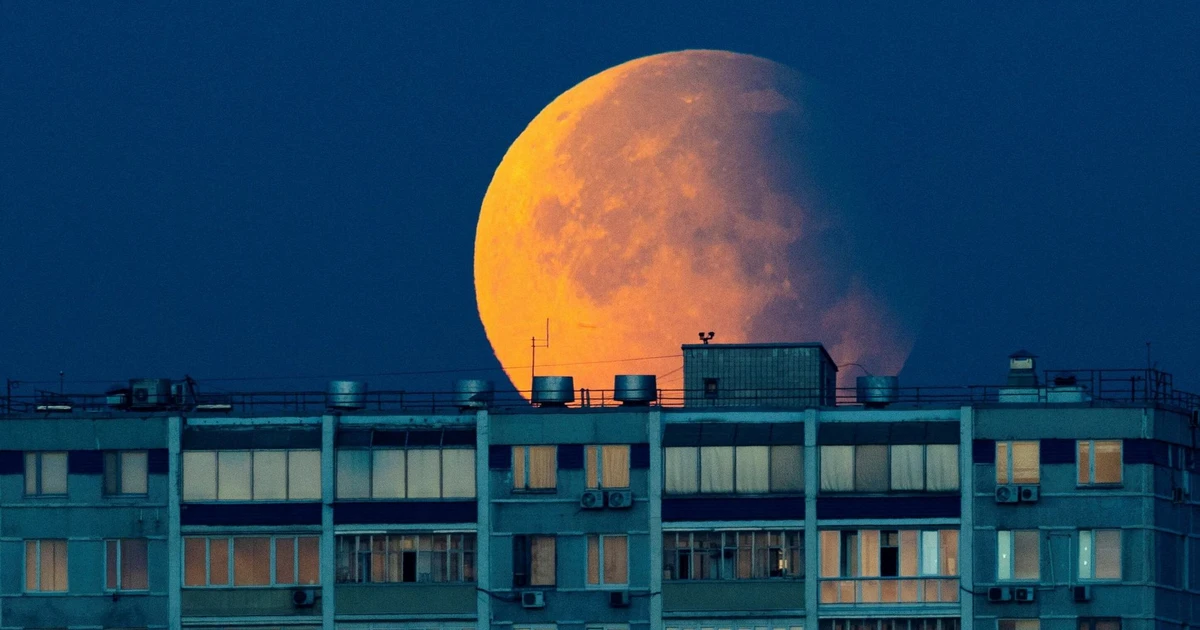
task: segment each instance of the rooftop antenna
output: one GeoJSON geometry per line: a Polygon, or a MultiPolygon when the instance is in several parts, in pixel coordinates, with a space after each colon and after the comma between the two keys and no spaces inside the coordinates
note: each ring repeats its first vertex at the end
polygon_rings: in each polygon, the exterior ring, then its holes
{"type": "Polygon", "coordinates": [[[533,392],[533,382],[536,372],[536,352],[537,348],[548,348],[550,344],[549,329],[549,318],[546,318],[546,326],[545,337],[541,339],[535,337],[531,337],[531,381],[530,392],[533,392]]]}
{"type": "Polygon", "coordinates": [[[708,345],[715,335],[715,332],[710,331],[706,333],[702,331],[698,333],[699,338],[704,345],[708,345]]]}

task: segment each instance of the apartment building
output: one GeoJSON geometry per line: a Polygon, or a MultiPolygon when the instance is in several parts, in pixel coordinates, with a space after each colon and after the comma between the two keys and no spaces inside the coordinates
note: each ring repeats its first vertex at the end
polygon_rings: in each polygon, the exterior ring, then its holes
{"type": "Polygon", "coordinates": [[[202,395],[190,384],[143,378],[103,396],[9,397],[0,424],[0,628],[254,628],[354,630],[954,630],[1175,630],[1200,626],[1200,509],[1194,499],[1198,397],[1174,389],[1169,375],[1154,370],[1037,372],[1028,353],[1013,354],[1004,386],[902,389],[892,377],[863,377],[855,393],[835,390],[837,368],[819,344],[685,345],[685,392],[659,391],[652,377],[620,376],[612,392],[578,392],[565,377],[540,377],[529,402],[499,399],[484,381],[463,381],[444,396],[367,391],[363,383],[335,381],[326,393],[202,395]]]}

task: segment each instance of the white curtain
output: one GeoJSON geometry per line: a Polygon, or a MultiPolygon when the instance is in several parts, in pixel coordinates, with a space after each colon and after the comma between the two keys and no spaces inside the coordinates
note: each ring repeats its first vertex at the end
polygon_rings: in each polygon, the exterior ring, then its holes
{"type": "Polygon", "coordinates": [[[341,499],[370,498],[370,450],[340,449],[336,451],[336,496],[341,499]]]}
{"type": "Polygon", "coordinates": [[[734,488],[734,446],[705,446],[700,448],[700,468],[701,472],[700,491],[704,493],[717,493],[732,492],[734,488]]]}
{"type": "Polygon", "coordinates": [[[255,500],[283,500],[287,498],[287,455],[285,451],[278,450],[253,451],[253,495],[255,500]]]}
{"type": "Polygon", "coordinates": [[[408,498],[439,498],[441,489],[440,468],[440,449],[413,449],[407,451],[407,460],[408,468],[407,472],[408,492],[408,498]]]}
{"type": "Polygon", "coordinates": [[[475,458],[473,449],[444,449],[442,453],[442,468],[443,498],[471,498],[475,496],[475,458]]]}
{"type": "Polygon", "coordinates": [[[669,494],[692,494],[698,491],[697,473],[698,459],[698,447],[666,447],[665,452],[665,491],[669,494]]]}
{"type": "Polygon", "coordinates": [[[555,559],[556,539],[552,536],[532,536],[530,543],[530,584],[536,586],[547,586],[556,584],[555,559]]]}
{"type": "Polygon", "coordinates": [[[927,489],[931,491],[950,491],[959,489],[959,469],[958,446],[953,444],[945,445],[927,445],[927,489]]]}
{"type": "Polygon", "coordinates": [[[372,453],[372,466],[371,495],[375,498],[404,498],[406,494],[406,464],[405,451],[401,449],[375,449],[372,453]]]}
{"type": "Polygon", "coordinates": [[[891,490],[924,490],[924,454],[925,448],[921,445],[892,445],[891,450],[891,490]]]}
{"type": "Polygon", "coordinates": [[[740,493],[764,493],[769,491],[769,446],[737,446],[736,451],[736,491],[740,493]]]}
{"type": "Polygon", "coordinates": [[[852,491],[854,487],[854,446],[821,446],[820,451],[820,490],[825,491],[852,491]]]}
{"type": "Polygon", "coordinates": [[[184,451],[182,459],[183,469],[183,483],[182,498],[186,501],[216,500],[216,453],[212,451],[184,451]]]}
{"type": "Polygon", "coordinates": [[[218,456],[218,500],[251,500],[251,455],[249,451],[219,451],[218,456]]]}
{"type": "Polygon", "coordinates": [[[321,496],[321,466],[320,451],[315,449],[307,450],[288,450],[288,497],[293,500],[302,499],[319,500],[321,496]]]}
{"type": "Polygon", "coordinates": [[[804,490],[803,457],[802,447],[797,445],[770,446],[770,491],[775,492],[798,492],[804,490]]]}

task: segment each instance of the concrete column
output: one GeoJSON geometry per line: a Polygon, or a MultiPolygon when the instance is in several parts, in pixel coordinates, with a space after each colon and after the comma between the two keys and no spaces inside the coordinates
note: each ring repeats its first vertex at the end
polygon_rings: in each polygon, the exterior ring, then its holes
{"type": "Polygon", "coordinates": [[[491,583],[490,554],[492,533],[491,526],[489,448],[490,444],[490,421],[487,409],[476,412],[476,479],[477,523],[476,540],[477,618],[476,629],[487,629],[491,627],[491,583]]]}
{"type": "Polygon", "coordinates": [[[816,500],[819,490],[819,449],[817,444],[818,428],[820,413],[818,409],[809,409],[805,411],[804,426],[804,440],[805,518],[804,534],[805,548],[805,630],[817,630],[818,626],[820,542],[817,520],[816,500]]]}
{"type": "Polygon", "coordinates": [[[320,551],[321,563],[320,574],[322,609],[322,630],[333,630],[336,611],[335,596],[336,562],[333,504],[335,496],[335,438],[339,416],[334,413],[322,416],[321,481],[322,511],[322,526],[320,542],[320,551]]]}
{"type": "Polygon", "coordinates": [[[974,496],[973,429],[974,415],[972,406],[963,406],[960,412],[960,448],[959,452],[961,509],[959,539],[960,607],[962,624],[961,630],[972,630],[974,626],[973,606],[974,599],[971,593],[975,591],[973,576],[974,561],[973,557],[974,543],[974,516],[973,512],[974,496]]]}
{"type": "Polygon", "coordinates": [[[167,548],[168,552],[168,583],[167,587],[168,601],[168,627],[172,630],[180,630],[182,613],[181,600],[182,576],[182,546],[180,512],[181,473],[181,443],[183,419],[179,417],[170,417],[167,422],[168,472],[167,478],[168,496],[167,518],[168,522],[167,548]]]}
{"type": "Polygon", "coordinates": [[[662,515],[663,456],[661,443],[662,429],[662,411],[656,408],[648,412],[647,430],[650,458],[647,487],[649,506],[649,544],[651,560],[649,586],[650,595],[649,600],[650,630],[663,630],[663,602],[662,593],[663,581],[661,560],[663,552],[662,515]],[[656,565],[652,564],[656,559],[660,562],[656,565]]]}

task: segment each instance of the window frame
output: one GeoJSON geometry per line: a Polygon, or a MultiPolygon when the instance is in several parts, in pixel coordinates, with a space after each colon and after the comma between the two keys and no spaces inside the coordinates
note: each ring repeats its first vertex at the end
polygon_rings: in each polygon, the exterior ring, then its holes
{"type": "MultiPolygon", "coordinates": [[[[625,444],[593,444],[584,446],[585,467],[585,488],[592,490],[629,489],[632,483],[631,450],[631,445],[625,444]],[[628,483],[622,486],[616,485],[608,485],[604,483],[605,469],[604,465],[605,451],[614,448],[624,449],[625,457],[625,475],[628,483]],[[591,483],[593,472],[595,476],[595,484],[591,483]]],[[[528,472],[528,465],[525,470],[528,472]]]]}
{"type": "Polygon", "coordinates": [[[558,487],[558,446],[553,444],[527,444],[523,445],[512,445],[512,456],[513,464],[512,468],[513,482],[511,490],[516,493],[543,493],[550,494],[557,493],[558,487]],[[548,487],[530,487],[531,471],[531,452],[532,448],[547,448],[552,449],[553,473],[552,477],[553,485],[548,487]],[[517,485],[517,474],[516,476],[518,454],[520,454],[522,476],[521,485],[517,485]]]}
{"type": "Polygon", "coordinates": [[[287,587],[310,588],[320,587],[320,570],[321,556],[320,533],[297,533],[276,535],[268,534],[209,535],[182,535],[183,560],[181,564],[181,588],[188,589],[230,588],[243,589],[257,589],[287,587]],[[267,584],[236,584],[236,539],[264,539],[268,541],[269,561],[269,579],[267,584]],[[187,542],[190,539],[204,540],[204,584],[187,584],[187,542]],[[317,566],[316,582],[299,582],[300,568],[300,539],[311,538],[316,540],[317,566]],[[277,540],[292,540],[294,582],[280,582],[277,577],[277,540]],[[222,542],[226,545],[227,583],[212,583],[212,549],[214,541],[222,542]]]}
{"type": "Polygon", "coordinates": [[[144,497],[149,495],[149,467],[148,450],[108,450],[103,452],[104,462],[104,471],[103,494],[107,497],[144,497]],[[129,492],[125,490],[124,475],[126,465],[124,456],[141,454],[143,458],[143,483],[146,489],[142,492],[129,492]],[[109,487],[110,468],[112,472],[111,477],[115,485],[115,489],[109,487]]]}
{"type": "Polygon", "coordinates": [[[1095,529],[1080,529],[1077,534],[1076,555],[1076,576],[1079,581],[1089,583],[1120,582],[1124,576],[1124,564],[1123,560],[1124,546],[1124,539],[1123,530],[1119,528],[1097,528],[1095,529]],[[1117,551],[1117,563],[1118,575],[1114,577],[1097,577],[1097,536],[1098,532],[1116,532],[1118,544],[1117,551]],[[1083,570],[1084,538],[1086,534],[1090,540],[1088,546],[1088,557],[1090,576],[1082,576],[1083,570]]]}
{"type": "Polygon", "coordinates": [[[631,537],[627,534],[588,534],[585,538],[585,564],[584,584],[586,589],[597,590],[626,589],[629,587],[631,569],[629,560],[630,554],[629,541],[631,537]],[[625,555],[624,559],[625,573],[625,582],[611,582],[605,579],[605,540],[610,538],[622,538],[625,542],[625,555]],[[593,583],[589,580],[592,570],[590,549],[592,538],[597,540],[596,568],[597,582],[593,583]]]}
{"type": "Polygon", "coordinates": [[[70,568],[69,549],[69,540],[64,538],[55,539],[24,539],[23,551],[25,555],[23,561],[24,566],[22,588],[22,594],[68,594],[70,590],[69,573],[70,568]],[[61,546],[63,554],[63,570],[65,574],[62,578],[64,587],[60,590],[42,589],[42,543],[48,543],[61,546]],[[36,590],[29,588],[29,544],[34,544],[34,582],[37,586],[36,590]]]}
{"type": "Polygon", "coordinates": [[[477,533],[468,531],[398,531],[394,532],[349,532],[336,534],[334,549],[334,583],[354,585],[439,584],[469,584],[478,582],[478,562],[479,558],[477,533]],[[391,580],[390,557],[397,554],[412,553],[417,567],[420,563],[420,554],[428,553],[431,569],[437,553],[444,553],[446,558],[442,573],[447,578],[452,575],[451,562],[457,559],[458,580],[432,580],[433,570],[429,574],[432,579],[424,580],[420,579],[421,574],[414,568],[413,574],[414,580],[403,580],[404,570],[400,564],[398,579],[391,580]],[[383,538],[384,580],[374,580],[373,557],[367,564],[362,562],[361,557],[377,555],[373,545],[377,538],[383,538]],[[416,538],[415,547],[411,550],[393,550],[392,539],[416,538]],[[444,550],[438,550],[434,542],[439,536],[445,539],[446,545],[444,550]],[[429,549],[422,549],[421,538],[428,538],[429,549]],[[343,541],[351,542],[354,549],[343,550],[343,541]],[[455,537],[461,545],[454,547],[455,537]]]}
{"type": "Polygon", "coordinates": [[[1124,484],[1124,450],[1123,439],[1081,439],[1076,441],[1076,466],[1077,470],[1076,481],[1077,487],[1083,488],[1088,487],[1118,487],[1124,484]],[[1096,481],[1096,447],[1097,443],[1115,443],[1118,447],[1117,451],[1119,478],[1115,481],[1096,481]],[[1086,482],[1079,479],[1083,472],[1081,467],[1082,463],[1080,456],[1084,446],[1087,445],[1088,473],[1086,482]]]}
{"type": "Polygon", "coordinates": [[[928,494],[947,494],[962,493],[962,458],[958,445],[934,443],[890,443],[888,444],[826,444],[818,446],[818,476],[823,477],[824,471],[822,464],[827,452],[826,448],[850,448],[850,489],[827,490],[822,488],[822,478],[817,481],[818,491],[823,494],[840,495],[853,493],[879,495],[915,493],[928,494]],[[916,446],[921,447],[921,460],[922,472],[920,489],[895,489],[892,472],[893,458],[893,447],[916,446]],[[885,458],[882,466],[886,476],[886,488],[882,490],[858,490],[857,485],[859,448],[885,446],[885,458]],[[953,446],[958,474],[955,479],[955,488],[930,490],[930,465],[929,450],[930,446],[953,446]]]}
{"type": "Polygon", "coordinates": [[[721,444],[700,446],[675,446],[663,447],[663,496],[692,496],[697,495],[720,496],[730,496],[803,495],[805,486],[804,449],[802,445],[792,444],[750,444],[736,445],[721,444]],[[742,447],[759,447],[767,449],[766,461],[764,465],[767,476],[767,489],[763,491],[738,491],[738,449],[742,447]],[[704,489],[704,465],[703,448],[731,448],[731,469],[730,490],[713,491],[704,489]],[[695,492],[678,492],[667,489],[668,479],[667,452],[671,449],[693,451],[695,464],[694,484],[695,492]],[[782,447],[794,448],[799,460],[799,488],[782,489],[776,490],[776,478],[773,473],[776,454],[776,449],[782,447]]]}
{"type": "Polygon", "coordinates": [[[411,446],[407,447],[335,447],[333,472],[334,476],[334,498],[339,501],[393,501],[458,499],[465,500],[478,498],[478,489],[475,477],[477,466],[474,447],[466,446],[438,446],[422,447],[411,446]],[[404,462],[404,483],[400,497],[377,492],[376,481],[376,455],[381,452],[403,452],[404,462]],[[339,488],[341,473],[339,461],[341,454],[350,452],[367,453],[366,472],[367,496],[343,496],[339,488]],[[437,451],[437,497],[413,496],[412,487],[413,480],[411,454],[418,451],[428,452],[437,451]],[[446,451],[462,451],[471,453],[472,470],[470,476],[471,492],[469,496],[457,494],[446,496],[445,455],[446,451]]]}
{"type": "Polygon", "coordinates": [[[1002,530],[997,529],[996,534],[996,578],[997,582],[1008,584],[1013,583],[1041,583],[1041,557],[1042,535],[1040,529],[1002,530]],[[1016,577],[1017,553],[1017,533],[1034,532],[1037,543],[1036,567],[1038,571],[1035,577],[1016,577]],[[1001,555],[1003,551],[1000,544],[1001,535],[1008,533],[1008,565],[1007,569],[1009,577],[1001,577],[1001,555]]]}
{"type": "Polygon", "coordinates": [[[104,576],[104,591],[110,593],[136,593],[149,591],[149,574],[151,564],[149,560],[149,540],[145,538],[107,538],[103,541],[105,545],[105,559],[103,564],[104,576]],[[139,542],[145,546],[145,558],[146,588],[130,588],[123,585],[126,582],[123,559],[125,552],[125,543],[139,542]],[[111,587],[108,583],[108,576],[110,565],[113,569],[116,580],[116,585],[111,587]],[[110,557],[109,550],[109,543],[115,543],[116,552],[115,557],[110,557]]]}
{"type": "Polygon", "coordinates": [[[995,442],[996,482],[999,485],[1040,485],[1041,462],[1040,464],[1040,440],[1001,440],[995,442]],[[1036,449],[1037,469],[1036,467],[1037,477],[1034,481],[1021,481],[1015,480],[1015,451],[1017,445],[1031,445],[1036,449]],[[1001,457],[1000,451],[1003,446],[1005,451],[1004,465],[1007,480],[1001,480],[1001,468],[999,464],[1001,457]]]}
{"type": "Polygon", "coordinates": [[[23,497],[66,497],[69,493],[69,455],[67,451],[24,451],[23,497]],[[63,492],[47,492],[43,491],[45,472],[44,455],[61,455],[63,459],[62,486],[63,492]],[[33,469],[35,476],[33,481],[34,491],[30,492],[30,457],[33,457],[33,469]]]}
{"type": "Polygon", "coordinates": [[[291,458],[294,452],[317,453],[319,461],[321,449],[304,448],[290,449],[195,449],[185,450],[181,456],[182,478],[187,476],[187,468],[184,464],[187,454],[202,453],[213,453],[213,474],[212,483],[214,498],[189,498],[183,495],[183,487],[186,483],[181,484],[181,501],[185,503],[191,502],[246,503],[265,503],[321,502],[320,489],[322,485],[320,478],[322,473],[318,467],[315,473],[318,477],[317,483],[318,495],[314,496],[293,497],[292,468],[291,458]],[[254,497],[255,480],[254,476],[255,454],[263,452],[284,452],[284,498],[258,499],[254,497]],[[222,453],[245,453],[248,459],[249,475],[247,482],[249,493],[249,498],[221,498],[220,474],[220,462],[222,453]]]}
{"type": "Polygon", "coordinates": [[[516,534],[513,539],[513,554],[512,589],[532,589],[557,586],[558,552],[557,536],[550,534],[516,534]],[[551,582],[534,582],[534,553],[535,541],[544,541],[548,540],[553,548],[551,582]],[[523,553],[519,558],[516,552],[519,540],[521,541],[523,553]],[[518,576],[524,577],[523,583],[519,583],[518,576]],[[519,567],[523,571],[517,571],[519,567]]]}

